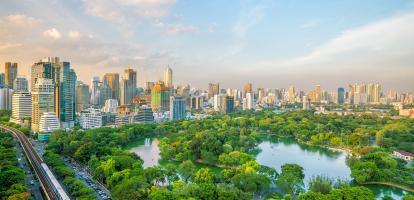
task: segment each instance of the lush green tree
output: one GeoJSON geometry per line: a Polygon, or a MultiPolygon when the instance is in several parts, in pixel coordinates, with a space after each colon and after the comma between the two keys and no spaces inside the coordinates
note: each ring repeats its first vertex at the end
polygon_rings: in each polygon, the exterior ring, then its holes
{"type": "Polygon", "coordinates": [[[194,177],[195,171],[196,173],[196,168],[194,164],[189,160],[188,160],[181,163],[178,168],[178,172],[185,182],[187,182],[194,177]]]}
{"type": "Polygon", "coordinates": [[[332,190],[333,180],[328,177],[324,176],[315,176],[317,177],[312,177],[309,182],[309,190],[315,192],[317,192],[323,194],[328,194],[332,190]]]}
{"type": "Polygon", "coordinates": [[[194,178],[194,182],[199,183],[212,183],[214,182],[214,178],[212,173],[210,172],[209,168],[200,168],[196,173],[194,178]]]}
{"type": "Polygon", "coordinates": [[[276,183],[281,188],[287,193],[292,195],[292,199],[296,199],[297,192],[298,193],[303,190],[304,184],[304,176],[305,178],[304,172],[302,167],[296,164],[283,164],[281,168],[281,173],[276,183]]]}

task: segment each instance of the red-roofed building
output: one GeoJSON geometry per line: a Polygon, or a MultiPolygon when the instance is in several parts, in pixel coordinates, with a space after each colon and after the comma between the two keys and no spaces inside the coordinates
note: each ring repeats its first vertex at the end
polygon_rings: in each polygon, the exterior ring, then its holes
{"type": "Polygon", "coordinates": [[[394,151],[393,154],[394,156],[405,160],[408,161],[414,160],[414,154],[409,152],[403,151],[399,150],[401,151],[394,151]]]}

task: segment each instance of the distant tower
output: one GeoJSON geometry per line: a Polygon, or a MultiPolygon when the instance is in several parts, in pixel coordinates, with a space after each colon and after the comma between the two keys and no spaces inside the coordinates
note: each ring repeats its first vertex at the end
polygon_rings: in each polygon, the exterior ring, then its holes
{"type": "Polygon", "coordinates": [[[180,96],[170,96],[170,120],[180,120],[185,118],[185,99],[184,99],[180,96]]]}
{"type": "Polygon", "coordinates": [[[15,79],[17,76],[18,64],[16,63],[6,62],[5,65],[5,76],[4,85],[12,89],[13,89],[13,83],[15,79]]]}
{"type": "Polygon", "coordinates": [[[35,83],[32,89],[32,131],[35,133],[39,133],[40,119],[44,113],[48,113],[53,112],[55,111],[54,102],[54,87],[53,80],[51,79],[37,78],[35,83]]]}
{"type": "Polygon", "coordinates": [[[167,87],[172,87],[173,85],[173,73],[172,69],[168,66],[165,71],[164,74],[164,83],[165,83],[167,87]]]}
{"type": "Polygon", "coordinates": [[[302,102],[303,104],[303,110],[310,110],[310,100],[307,96],[303,96],[302,102]]]}
{"type": "Polygon", "coordinates": [[[111,90],[112,91],[111,98],[111,99],[115,99],[119,100],[120,96],[120,86],[119,81],[120,83],[119,74],[117,73],[106,73],[104,76],[103,81],[104,85],[108,86],[111,90]]]}
{"type": "Polygon", "coordinates": [[[337,93],[338,97],[337,98],[337,103],[341,104],[345,103],[345,92],[344,88],[340,87],[339,89],[338,87],[337,93]]]}
{"type": "Polygon", "coordinates": [[[25,77],[21,76],[17,76],[19,77],[16,77],[13,83],[13,87],[15,92],[20,91],[25,92],[23,91],[28,91],[28,81],[25,77]]]}

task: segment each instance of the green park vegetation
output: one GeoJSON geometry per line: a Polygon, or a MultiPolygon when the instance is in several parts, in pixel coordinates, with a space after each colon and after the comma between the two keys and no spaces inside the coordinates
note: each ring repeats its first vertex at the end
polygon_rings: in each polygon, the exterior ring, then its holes
{"type": "Polygon", "coordinates": [[[262,111],[260,112],[245,112],[228,115],[217,115],[201,120],[167,122],[158,124],[141,124],[129,125],[118,128],[105,127],[89,130],[75,130],[70,132],[58,131],[53,133],[47,149],[55,153],[73,158],[89,167],[95,179],[107,186],[114,199],[248,199],[257,198],[262,199],[267,197],[276,198],[275,190],[287,195],[281,198],[306,199],[305,195],[312,196],[316,199],[335,199],[342,195],[343,199],[352,199],[352,195],[364,195],[368,199],[373,199],[373,192],[363,187],[353,187],[346,184],[334,184],[338,181],[326,182],[325,178],[314,178],[321,183],[311,185],[309,192],[305,192],[303,168],[293,164],[285,164],[279,174],[275,169],[259,165],[251,154],[255,152],[261,135],[273,135],[293,138],[301,143],[329,147],[350,149],[356,156],[349,160],[353,178],[360,184],[382,181],[393,182],[410,186],[413,179],[412,167],[405,166],[403,162],[389,155],[394,150],[414,151],[414,121],[409,119],[394,119],[369,115],[354,116],[316,115],[311,112],[297,111],[277,114],[272,111],[262,111]],[[160,142],[161,157],[166,164],[143,169],[142,165],[143,161],[136,155],[126,150],[133,142],[155,135],[163,137],[160,142]],[[367,177],[357,170],[362,170],[361,165],[369,165],[371,170],[375,164],[378,169],[376,176],[385,176],[379,178],[367,177]],[[382,153],[386,157],[376,160],[378,155],[370,155],[382,153]],[[377,146],[378,151],[373,151],[370,146],[377,146]],[[217,167],[222,170],[213,171],[217,167]],[[202,167],[196,167],[202,163],[202,167]]]}
{"type": "Polygon", "coordinates": [[[24,171],[19,167],[15,147],[16,143],[14,142],[11,134],[7,133],[0,132],[0,199],[3,200],[26,199],[30,199],[30,194],[24,184],[26,179],[24,171]]]}

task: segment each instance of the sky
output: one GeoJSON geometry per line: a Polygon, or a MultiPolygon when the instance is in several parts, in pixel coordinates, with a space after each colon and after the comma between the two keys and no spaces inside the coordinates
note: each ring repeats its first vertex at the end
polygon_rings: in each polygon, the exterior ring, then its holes
{"type": "MultiPolygon", "coordinates": [[[[174,70],[174,85],[188,84],[192,86],[206,89],[209,82],[220,82],[221,87],[241,88],[246,82],[252,82],[254,87],[279,88],[294,85],[299,89],[308,90],[319,84],[325,89],[330,90],[356,82],[380,82],[384,89],[395,89],[401,91],[414,92],[414,0],[317,0],[313,1],[301,0],[152,0],[1,0],[0,13],[0,63],[10,61],[19,63],[19,74],[29,76],[30,66],[43,57],[56,56],[71,63],[81,81],[89,84],[92,76],[102,76],[108,72],[119,72],[122,76],[124,68],[131,67],[138,72],[138,85],[143,86],[146,81],[154,81],[162,79],[163,71],[168,65],[174,70]]],[[[2,66],[0,72],[5,71],[2,66]]]]}

